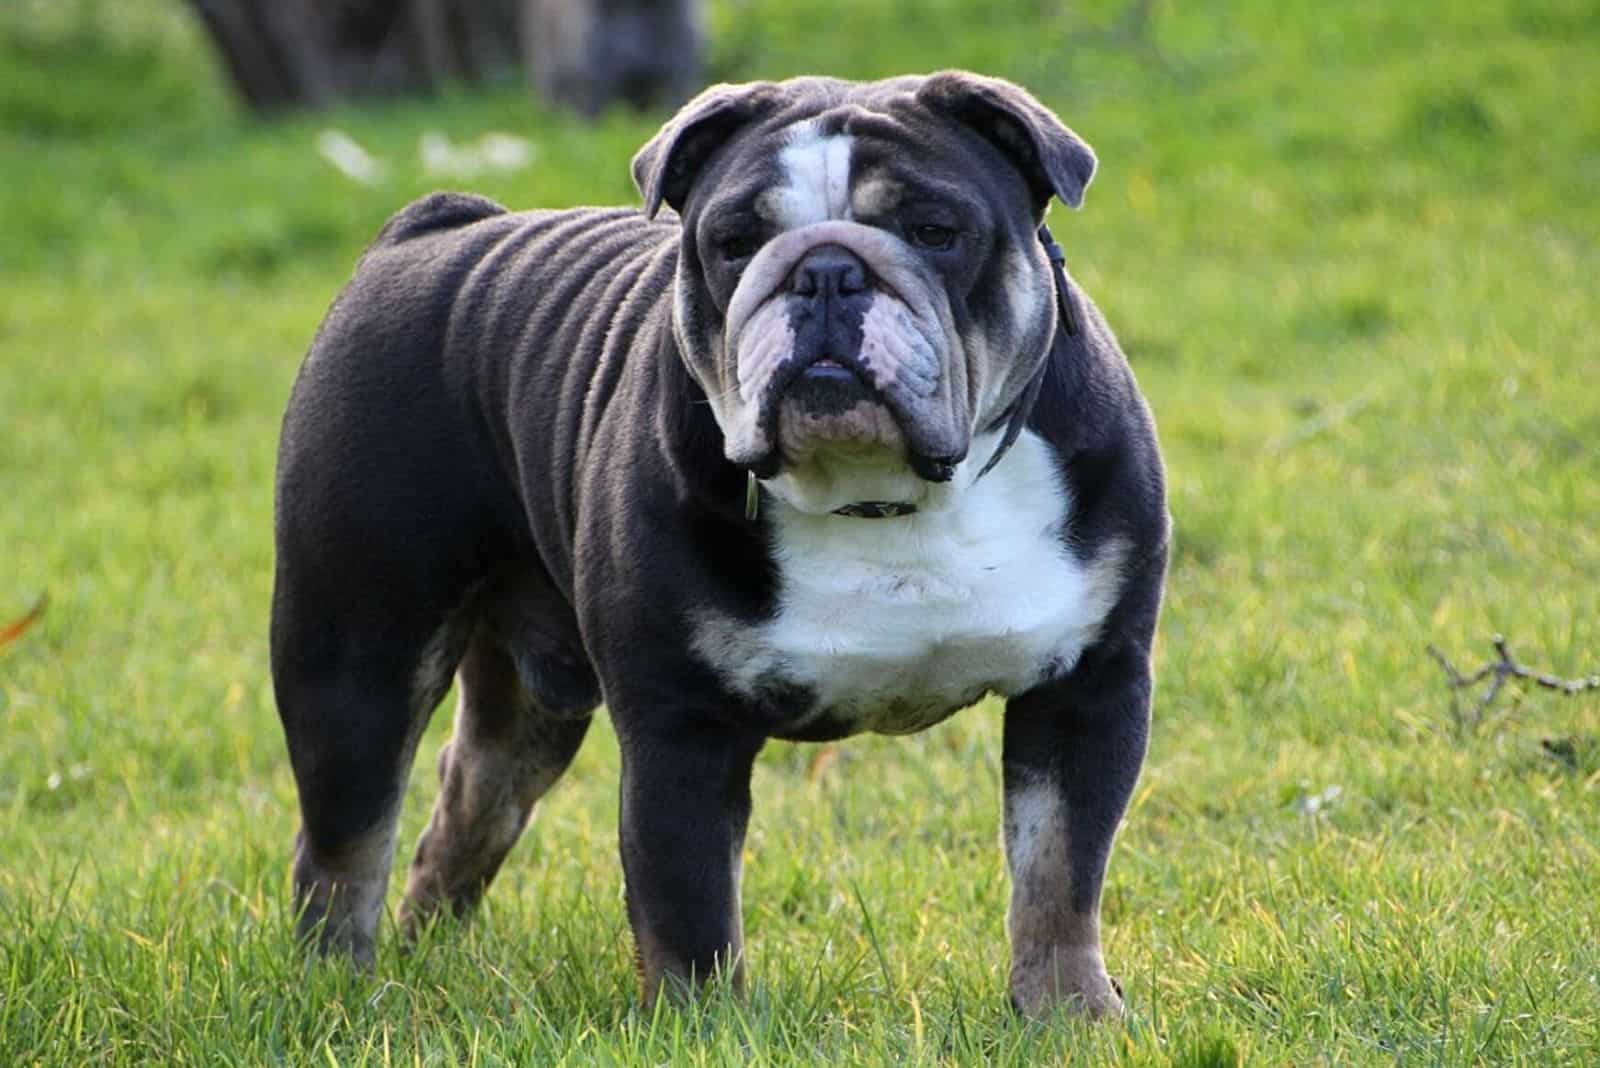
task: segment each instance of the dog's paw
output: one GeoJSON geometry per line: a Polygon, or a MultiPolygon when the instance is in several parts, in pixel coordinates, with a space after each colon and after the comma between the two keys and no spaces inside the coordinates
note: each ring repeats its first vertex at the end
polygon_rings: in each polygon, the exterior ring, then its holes
{"type": "Polygon", "coordinates": [[[1099,947],[1045,946],[1019,956],[1012,964],[1009,987],[1012,1006],[1021,1014],[1034,1019],[1046,1017],[1059,1007],[1096,1020],[1121,1018],[1126,1014],[1120,986],[1106,973],[1099,947]]]}
{"type": "Polygon", "coordinates": [[[373,936],[363,931],[348,917],[331,914],[327,907],[318,903],[312,903],[302,910],[296,926],[296,937],[299,944],[316,958],[347,961],[359,972],[370,973],[374,970],[376,958],[376,942],[373,936]]]}

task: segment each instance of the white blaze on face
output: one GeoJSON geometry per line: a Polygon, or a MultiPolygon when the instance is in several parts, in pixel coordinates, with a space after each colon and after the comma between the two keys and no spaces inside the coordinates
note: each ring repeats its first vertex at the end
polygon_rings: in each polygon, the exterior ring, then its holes
{"type": "Polygon", "coordinates": [[[784,183],[764,195],[762,209],[782,231],[832,219],[850,219],[850,165],[853,137],[841,134],[823,134],[813,120],[796,124],[790,133],[788,143],[779,153],[779,163],[785,175],[784,183]]]}

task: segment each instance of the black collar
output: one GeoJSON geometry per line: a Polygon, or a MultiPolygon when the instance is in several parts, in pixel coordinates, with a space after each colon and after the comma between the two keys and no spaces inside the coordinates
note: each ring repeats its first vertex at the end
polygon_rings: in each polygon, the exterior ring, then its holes
{"type": "Polygon", "coordinates": [[[915,513],[919,510],[916,505],[908,502],[886,501],[861,501],[845,505],[835,510],[830,514],[854,518],[875,519],[899,517],[915,513]]]}
{"type": "MultiPolygon", "coordinates": [[[[1013,445],[1030,417],[1048,369],[1050,354],[1055,350],[1054,336],[1021,394],[1005,415],[1006,425],[1001,441],[974,480],[980,479],[990,471],[1013,445]]],[[[1041,223],[1036,234],[1050,262],[1058,311],[1057,335],[1076,336],[1079,332],[1069,285],[1065,274],[1065,254],[1045,224],[1041,223]]],[[[915,513],[917,506],[908,502],[880,501],[859,501],[834,509],[832,514],[852,518],[875,519],[899,517],[915,513]]],[[[753,521],[758,514],[759,486],[755,474],[748,472],[745,517],[753,521]]]]}
{"type": "MultiPolygon", "coordinates": [[[[1054,351],[1056,338],[1053,337],[1023,391],[1008,413],[1004,434],[996,449],[974,480],[981,478],[993,468],[1014,443],[1030,417],[1048,369],[1050,354],[1054,351]]],[[[1041,223],[1036,234],[1050,262],[1058,311],[1057,333],[1075,337],[1079,332],[1065,269],[1065,254],[1045,224],[1041,223]]]]}

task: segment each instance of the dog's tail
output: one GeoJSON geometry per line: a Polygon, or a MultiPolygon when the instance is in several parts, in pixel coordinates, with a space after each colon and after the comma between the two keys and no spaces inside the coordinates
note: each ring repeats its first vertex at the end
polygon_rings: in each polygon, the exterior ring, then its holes
{"type": "Polygon", "coordinates": [[[494,201],[475,194],[443,192],[431,194],[415,201],[390,218],[382,228],[373,243],[373,247],[399,244],[422,235],[467,226],[490,217],[507,213],[507,209],[494,201]]]}

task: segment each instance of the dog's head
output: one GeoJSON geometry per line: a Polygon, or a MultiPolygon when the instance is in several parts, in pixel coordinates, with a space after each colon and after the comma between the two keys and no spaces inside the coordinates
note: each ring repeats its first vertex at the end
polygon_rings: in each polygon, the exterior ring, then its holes
{"type": "Polygon", "coordinates": [[[967,457],[977,436],[997,423],[1021,393],[1053,336],[1056,312],[1050,267],[1034,235],[1052,195],[1076,208],[1096,168],[1092,150],[1034,98],[1011,83],[962,72],[858,84],[816,78],[709,88],[677,114],[636,156],[632,169],[650,215],[669,205],[682,217],[683,234],[674,309],[677,341],[724,434],[726,457],[766,479],[771,489],[805,511],[825,511],[862,499],[919,501],[935,484],[967,481],[988,456],[967,457]]]}

